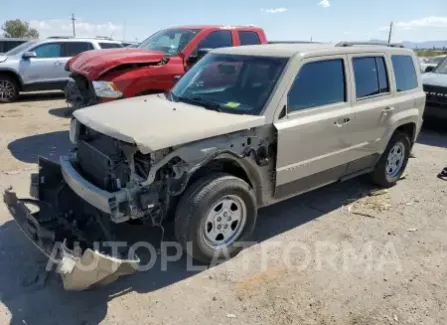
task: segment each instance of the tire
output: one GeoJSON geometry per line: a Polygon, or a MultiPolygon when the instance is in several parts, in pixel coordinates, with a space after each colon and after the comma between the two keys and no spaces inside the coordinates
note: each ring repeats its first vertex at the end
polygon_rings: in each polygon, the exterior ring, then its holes
{"type": "Polygon", "coordinates": [[[387,188],[394,186],[401,177],[404,172],[407,165],[411,150],[412,145],[408,135],[401,132],[396,132],[392,137],[388,144],[386,149],[379,160],[372,174],[372,178],[374,183],[382,187],[387,188]],[[391,158],[390,162],[387,161],[391,158]]]}
{"type": "Polygon", "coordinates": [[[196,260],[207,265],[213,262],[221,262],[238,254],[242,249],[242,245],[237,244],[248,240],[252,233],[256,222],[257,214],[257,207],[253,191],[246,182],[236,177],[222,173],[218,173],[200,178],[185,191],[177,207],[174,227],[177,240],[188,254],[196,260]],[[240,214],[240,220],[236,220],[240,214]],[[233,235],[228,235],[233,232],[233,235]]]}
{"type": "Polygon", "coordinates": [[[19,94],[19,86],[16,80],[13,78],[7,75],[0,75],[0,103],[9,103],[14,101],[18,98],[19,94]]]}

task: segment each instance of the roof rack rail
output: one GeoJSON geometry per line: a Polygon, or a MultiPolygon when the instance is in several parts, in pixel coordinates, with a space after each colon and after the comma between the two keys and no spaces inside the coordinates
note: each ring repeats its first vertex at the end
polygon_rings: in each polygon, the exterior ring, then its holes
{"type": "Polygon", "coordinates": [[[46,39],[60,39],[75,38],[72,36],[51,36],[46,39]]]}
{"type": "Polygon", "coordinates": [[[335,46],[340,47],[346,47],[358,45],[365,45],[380,46],[395,47],[399,48],[403,48],[405,47],[401,44],[395,43],[389,43],[371,42],[340,42],[335,45],[335,46]]]}
{"type": "Polygon", "coordinates": [[[269,41],[266,43],[271,44],[320,44],[322,43],[310,41],[269,41]]]}

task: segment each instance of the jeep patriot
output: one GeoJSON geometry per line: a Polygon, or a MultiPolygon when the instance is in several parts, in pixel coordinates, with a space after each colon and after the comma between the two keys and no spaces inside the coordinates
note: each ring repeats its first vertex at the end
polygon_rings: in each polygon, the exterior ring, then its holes
{"type": "MultiPolygon", "coordinates": [[[[93,250],[91,242],[114,240],[113,226],[136,220],[157,226],[173,220],[177,240],[195,260],[203,263],[236,255],[241,249],[240,242],[248,241],[256,223],[258,209],[314,189],[363,174],[370,174],[373,182],[384,187],[394,186],[405,170],[411,149],[420,131],[425,101],[417,59],[413,50],[385,46],[302,44],[271,44],[217,49],[210,52],[187,72],[168,93],[143,96],[93,106],[76,111],[70,127],[70,138],[75,148],[57,164],[41,158],[37,189],[40,211],[33,214],[11,189],[5,192],[4,199],[18,223],[36,244],[48,254],[53,242],[65,242],[58,261],[63,264],[71,259],[74,242],[79,242],[84,254],[95,254],[108,261],[118,261],[106,248],[93,250]]],[[[69,266],[62,265],[64,283],[68,289],[84,289],[99,279],[77,285],[73,278],[81,273],[75,260],[69,266]]],[[[130,260],[124,252],[121,266],[138,262],[137,258],[130,260]]]]}

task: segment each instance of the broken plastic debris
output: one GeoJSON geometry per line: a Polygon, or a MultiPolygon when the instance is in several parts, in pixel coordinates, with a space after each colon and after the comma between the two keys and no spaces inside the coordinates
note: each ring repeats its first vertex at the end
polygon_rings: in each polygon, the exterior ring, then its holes
{"type": "Polygon", "coordinates": [[[370,196],[377,196],[387,194],[389,191],[386,189],[382,190],[379,190],[370,192],[369,195],[370,196]]]}
{"type": "Polygon", "coordinates": [[[122,275],[129,275],[135,272],[137,269],[139,261],[137,260],[123,260],[104,255],[91,249],[87,249],[80,258],[74,256],[64,252],[64,256],[58,268],[57,272],[61,274],[64,289],[69,290],[85,290],[93,286],[101,286],[106,285],[115,281],[122,275]],[[95,267],[88,267],[94,263],[95,267]]]}

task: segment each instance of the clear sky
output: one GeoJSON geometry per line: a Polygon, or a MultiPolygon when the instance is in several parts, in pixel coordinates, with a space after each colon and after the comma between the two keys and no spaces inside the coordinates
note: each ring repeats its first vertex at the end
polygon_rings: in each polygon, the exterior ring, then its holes
{"type": "Polygon", "coordinates": [[[43,37],[51,35],[71,35],[72,31],[70,18],[72,12],[77,16],[77,36],[112,36],[116,39],[141,40],[158,30],[171,26],[187,24],[252,24],[265,28],[269,40],[308,40],[312,36],[314,41],[326,41],[387,39],[388,26],[392,19],[395,23],[394,41],[414,41],[447,40],[447,0],[256,0],[226,0],[222,1],[210,0],[181,1],[177,0],[126,0],[122,1],[104,0],[75,0],[71,1],[51,0],[22,0],[18,1],[0,0],[0,24],[9,19],[20,19],[29,21],[33,27],[37,28],[43,37]]]}

